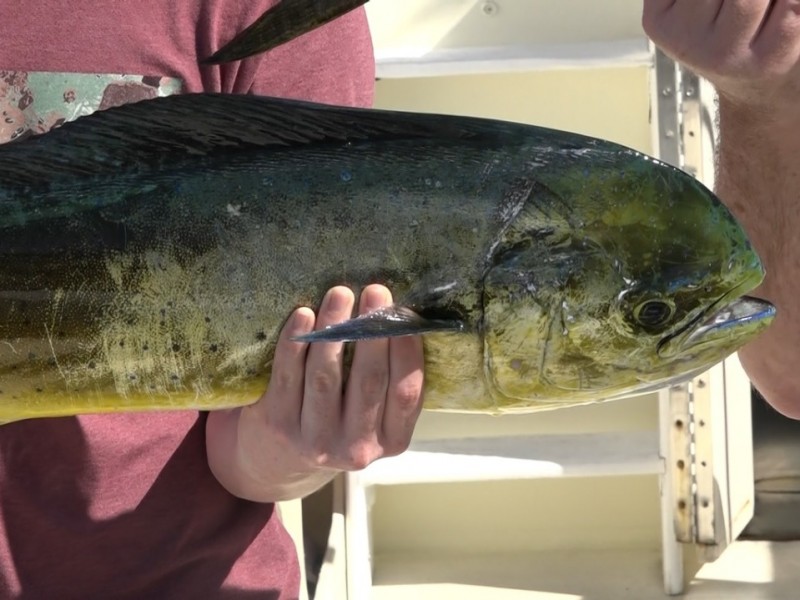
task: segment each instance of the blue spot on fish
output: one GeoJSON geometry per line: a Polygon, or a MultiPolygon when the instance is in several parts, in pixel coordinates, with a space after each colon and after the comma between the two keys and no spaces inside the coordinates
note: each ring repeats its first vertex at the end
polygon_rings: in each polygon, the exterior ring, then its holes
{"type": "Polygon", "coordinates": [[[344,182],[348,182],[352,180],[352,174],[351,172],[347,170],[343,170],[340,174],[340,179],[344,182]]]}

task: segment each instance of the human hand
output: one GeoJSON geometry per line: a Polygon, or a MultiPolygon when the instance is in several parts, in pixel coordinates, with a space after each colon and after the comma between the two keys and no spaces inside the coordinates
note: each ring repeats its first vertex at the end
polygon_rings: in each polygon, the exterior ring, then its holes
{"type": "MultiPolygon", "coordinates": [[[[362,469],[378,458],[399,454],[407,448],[422,406],[423,364],[422,342],[418,336],[361,341],[356,344],[349,376],[343,376],[343,343],[303,343],[291,341],[293,337],[349,319],[354,305],[354,295],[348,288],[338,287],[328,291],[317,316],[308,308],[297,309],[287,322],[277,344],[271,379],[267,392],[255,404],[222,414],[210,413],[207,428],[207,447],[210,466],[221,483],[235,495],[257,501],[275,501],[304,496],[326,483],[338,472],[362,469]]],[[[392,303],[390,291],[383,286],[373,285],[365,288],[361,294],[359,312],[363,313],[392,303]]]]}
{"type": "Polygon", "coordinates": [[[644,0],[643,23],[646,32],[664,51],[713,83],[719,94],[719,142],[716,148],[717,174],[714,189],[744,227],[767,272],[763,284],[752,293],[776,304],[778,314],[774,325],[738,352],[741,362],[754,385],[775,408],[800,420],[800,375],[796,366],[798,361],[797,340],[800,335],[800,311],[797,307],[798,294],[797,259],[800,249],[796,232],[800,224],[800,204],[796,201],[800,175],[797,165],[800,140],[796,134],[800,125],[800,0],[644,0]]]}
{"type": "Polygon", "coordinates": [[[643,25],[646,32],[663,51],[713,83],[719,92],[721,100],[752,108],[764,108],[765,115],[775,119],[785,116],[800,119],[800,65],[800,0],[644,0],[643,25]]]}

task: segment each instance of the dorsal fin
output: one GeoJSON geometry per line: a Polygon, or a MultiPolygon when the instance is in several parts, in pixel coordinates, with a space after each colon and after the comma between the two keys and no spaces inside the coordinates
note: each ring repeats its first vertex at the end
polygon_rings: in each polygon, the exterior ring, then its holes
{"type": "Polygon", "coordinates": [[[482,119],[338,107],[266,97],[219,94],[189,94],[152,99],[102,111],[78,119],[48,133],[0,146],[0,189],[13,186],[40,187],[67,177],[99,175],[157,167],[177,162],[191,156],[200,157],[243,150],[300,147],[312,144],[352,143],[406,139],[471,140],[487,148],[502,142],[509,143],[531,129],[525,126],[482,119]]]}

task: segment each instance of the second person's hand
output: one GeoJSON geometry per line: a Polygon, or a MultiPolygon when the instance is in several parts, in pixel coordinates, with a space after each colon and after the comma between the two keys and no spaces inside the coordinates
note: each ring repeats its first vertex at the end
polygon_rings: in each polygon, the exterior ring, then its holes
{"type": "Polygon", "coordinates": [[[765,107],[771,117],[780,117],[774,112],[786,109],[792,114],[796,113],[796,99],[800,90],[800,0],[643,0],[643,28],[656,44],[677,60],[687,65],[713,83],[723,98],[738,104],[765,107]]]}

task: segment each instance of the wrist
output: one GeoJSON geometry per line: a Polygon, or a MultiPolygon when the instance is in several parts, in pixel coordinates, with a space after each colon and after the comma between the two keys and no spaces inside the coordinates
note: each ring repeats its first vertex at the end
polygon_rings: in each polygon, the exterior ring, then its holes
{"type": "Polygon", "coordinates": [[[300,498],[312,493],[333,479],[337,471],[311,464],[300,455],[284,437],[267,429],[254,406],[230,410],[210,412],[206,426],[206,448],[209,467],[218,481],[229,493],[240,498],[256,502],[276,502],[300,498]]]}
{"type": "Polygon", "coordinates": [[[745,101],[720,92],[718,98],[718,112],[720,136],[726,138],[740,133],[740,137],[757,135],[759,139],[755,140],[759,146],[768,145],[777,145],[783,147],[790,145],[800,145],[800,98],[796,98],[795,101],[771,101],[766,98],[752,101],[745,101]]]}

